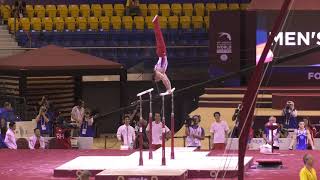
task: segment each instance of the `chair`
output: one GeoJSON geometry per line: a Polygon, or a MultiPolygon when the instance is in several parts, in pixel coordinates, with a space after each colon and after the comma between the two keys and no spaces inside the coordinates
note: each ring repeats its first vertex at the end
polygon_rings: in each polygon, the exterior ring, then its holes
{"type": "Polygon", "coordinates": [[[46,12],[47,16],[52,18],[56,17],[57,11],[56,6],[54,5],[46,5],[46,12]]]}
{"type": "Polygon", "coordinates": [[[159,24],[161,29],[167,29],[168,26],[167,17],[163,16],[159,16],[159,24]]]}
{"type": "Polygon", "coordinates": [[[97,18],[101,17],[102,13],[102,9],[100,4],[93,4],[91,7],[92,12],[93,16],[97,17],[97,18]]]}
{"type": "Polygon", "coordinates": [[[58,10],[59,17],[65,18],[68,17],[68,9],[66,5],[58,5],[57,8],[57,12],[58,10]]]}
{"type": "Polygon", "coordinates": [[[229,10],[239,10],[240,8],[238,3],[229,3],[229,10]]]}
{"type": "Polygon", "coordinates": [[[194,7],[195,11],[195,15],[198,16],[204,16],[205,12],[205,7],[203,3],[195,3],[194,7]]]}
{"type": "Polygon", "coordinates": [[[209,16],[205,16],[204,19],[204,21],[206,29],[209,29],[210,24],[209,20],[209,16]]]}
{"type": "Polygon", "coordinates": [[[149,15],[153,17],[159,13],[159,11],[158,4],[148,4],[148,7],[149,15]]]}
{"type": "Polygon", "coordinates": [[[93,30],[94,31],[98,31],[99,27],[99,22],[97,17],[89,17],[88,19],[88,23],[89,29],[93,30]]]}
{"type": "Polygon", "coordinates": [[[59,32],[60,32],[64,31],[65,23],[63,18],[61,17],[56,17],[55,19],[54,17],[53,23],[54,21],[55,30],[59,32]]]}
{"type": "Polygon", "coordinates": [[[99,20],[100,28],[104,30],[105,31],[109,31],[110,29],[110,20],[108,16],[103,16],[99,18],[99,20]]]}
{"type": "Polygon", "coordinates": [[[35,17],[31,19],[31,22],[32,30],[37,31],[41,31],[42,30],[42,26],[41,19],[36,17],[35,17]]]}
{"type": "Polygon", "coordinates": [[[74,17],[68,17],[64,19],[66,20],[65,21],[66,29],[68,29],[70,31],[75,31],[75,28],[76,22],[74,17]]]}
{"type": "Polygon", "coordinates": [[[240,3],[240,10],[247,10],[250,4],[248,3],[240,3]]]}
{"type": "Polygon", "coordinates": [[[145,17],[145,24],[146,22],[147,29],[151,30],[154,29],[154,25],[153,25],[152,21],[154,17],[150,16],[146,16],[148,17],[145,17]]]}
{"type": "Polygon", "coordinates": [[[87,18],[83,17],[78,17],[76,22],[77,26],[77,28],[81,30],[82,31],[87,31],[88,23],[87,22],[87,18]]]}
{"type": "Polygon", "coordinates": [[[35,5],[34,8],[35,15],[40,18],[46,17],[45,16],[45,9],[43,5],[35,5]]]}
{"type": "Polygon", "coordinates": [[[30,31],[30,22],[29,18],[20,18],[20,25],[22,30],[25,31],[30,31]]]}
{"type": "Polygon", "coordinates": [[[192,16],[191,20],[192,22],[193,28],[196,29],[202,29],[203,27],[203,17],[201,16],[192,16]]]}
{"type": "Polygon", "coordinates": [[[19,29],[19,24],[20,26],[19,18],[16,18],[16,23],[13,22],[15,22],[15,18],[9,18],[8,21],[8,26],[11,33],[12,33],[16,30],[17,32],[19,29]],[[17,25],[14,25],[15,24],[17,25]]]}
{"type": "Polygon", "coordinates": [[[53,25],[52,18],[46,17],[42,19],[42,23],[44,28],[44,30],[48,31],[52,31],[53,29],[53,25]]]}
{"type": "Polygon", "coordinates": [[[171,12],[170,5],[168,4],[160,4],[160,8],[161,16],[165,16],[166,17],[170,16],[170,10],[171,12]]]}
{"type": "Polygon", "coordinates": [[[148,14],[148,9],[147,4],[139,4],[139,6],[140,12],[143,17],[146,17],[148,14]]]}
{"type": "Polygon", "coordinates": [[[190,29],[190,27],[191,21],[189,16],[180,16],[180,25],[182,29],[190,29]]]}
{"type": "Polygon", "coordinates": [[[2,12],[0,13],[3,19],[4,20],[8,20],[11,16],[11,9],[10,5],[1,5],[0,11],[2,12]]]}
{"type": "Polygon", "coordinates": [[[87,4],[82,4],[81,3],[80,8],[79,10],[82,17],[90,17],[90,6],[87,4]]]}
{"type": "Polygon", "coordinates": [[[178,16],[169,16],[168,19],[169,28],[172,29],[178,29],[179,25],[179,20],[178,16]]]}
{"type": "Polygon", "coordinates": [[[144,17],[140,16],[135,16],[134,19],[135,29],[138,30],[144,30],[144,24],[145,26],[144,17]]]}
{"type": "Polygon", "coordinates": [[[174,2],[171,6],[171,9],[174,15],[176,16],[180,16],[182,11],[182,7],[181,4],[175,3],[174,2]]]}
{"type": "Polygon", "coordinates": [[[123,16],[122,18],[122,22],[124,26],[125,31],[126,30],[130,30],[131,31],[133,27],[133,21],[131,16],[123,16]]]}
{"type": "Polygon", "coordinates": [[[72,4],[68,6],[70,7],[68,8],[70,16],[74,18],[80,17],[79,16],[79,9],[78,5],[72,4]]]}
{"type": "MultiPolygon", "coordinates": [[[[32,5],[26,5],[26,11],[27,15],[29,18],[33,18],[34,16],[34,10],[32,5]]],[[[2,13],[2,8],[1,11],[2,13]]]]}
{"type": "Polygon", "coordinates": [[[216,6],[217,6],[217,10],[228,10],[228,4],[226,3],[217,3],[216,6]]]}
{"type": "Polygon", "coordinates": [[[120,17],[124,16],[124,11],[125,9],[123,4],[114,4],[114,8],[115,14],[116,16],[120,16],[120,17]]]}
{"type": "Polygon", "coordinates": [[[104,15],[109,17],[113,16],[113,8],[112,4],[103,4],[102,8],[104,13],[104,15]]]}
{"type": "Polygon", "coordinates": [[[183,12],[185,16],[192,16],[193,14],[193,7],[191,3],[183,3],[182,8],[183,12]]]}
{"type": "Polygon", "coordinates": [[[211,11],[215,11],[217,8],[215,3],[207,3],[206,6],[206,12],[207,16],[209,16],[211,11]]]}
{"type": "Polygon", "coordinates": [[[120,30],[121,28],[121,17],[119,16],[112,16],[110,22],[111,20],[112,28],[115,30],[120,30]]]}

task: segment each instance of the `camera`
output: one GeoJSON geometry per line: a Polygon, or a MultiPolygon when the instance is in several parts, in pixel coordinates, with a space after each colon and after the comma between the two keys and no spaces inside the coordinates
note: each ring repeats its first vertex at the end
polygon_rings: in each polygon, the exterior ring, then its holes
{"type": "Polygon", "coordinates": [[[189,117],[189,118],[186,119],[184,123],[186,125],[184,126],[190,127],[192,124],[193,119],[189,117]]]}

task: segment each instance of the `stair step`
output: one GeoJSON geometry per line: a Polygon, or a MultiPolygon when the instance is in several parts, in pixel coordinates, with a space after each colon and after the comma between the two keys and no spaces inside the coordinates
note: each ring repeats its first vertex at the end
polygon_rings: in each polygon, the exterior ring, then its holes
{"type": "Polygon", "coordinates": [[[10,34],[8,30],[6,29],[0,29],[0,34],[10,34]]]}
{"type": "Polygon", "coordinates": [[[0,41],[0,47],[4,48],[9,47],[18,47],[18,43],[14,41],[0,41]]]}
{"type": "Polygon", "coordinates": [[[1,42],[3,38],[5,38],[12,39],[12,35],[7,33],[0,33],[0,40],[1,42]]]}
{"type": "Polygon", "coordinates": [[[0,25],[0,31],[3,30],[7,30],[8,28],[8,26],[6,25],[0,25]]]}
{"type": "MultiPolygon", "coordinates": [[[[230,108],[234,108],[238,107],[238,105],[242,102],[240,101],[199,101],[199,107],[209,107],[230,108]]],[[[272,108],[272,103],[271,101],[263,102],[258,101],[257,100],[256,107],[263,108],[272,108]]]]}

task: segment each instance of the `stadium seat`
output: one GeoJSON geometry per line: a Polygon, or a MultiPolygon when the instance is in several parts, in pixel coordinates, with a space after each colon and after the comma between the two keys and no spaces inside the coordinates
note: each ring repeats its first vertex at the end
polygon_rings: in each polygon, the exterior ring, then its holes
{"type": "Polygon", "coordinates": [[[78,5],[73,4],[69,5],[69,6],[68,10],[71,17],[75,18],[79,17],[79,9],[78,5]]]}
{"type": "Polygon", "coordinates": [[[99,18],[100,28],[104,30],[105,31],[109,31],[110,29],[110,20],[108,16],[104,16],[99,18]]]}
{"type": "Polygon", "coordinates": [[[58,10],[59,17],[65,18],[68,17],[68,9],[66,5],[58,5],[57,8],[57,12],[58,10]]]}
{"type": "Polygon", "coordinates": [[[34,17],[34,10],[32,5],[26,5],[26,9],[27,17],[32,18],[34,17]]]}
{"type": "Polygon", "coordinates": [[[169,16],[168,19],[168,24],[170,29],[178,29],[179,25],[179,20],[178,16],[169,16]]]}
{"type": "Polygon", "coordinates": [[[121,21],[121,17],[119,16],[112,16],[110,22],[111,20],[112,28],[115,30],[121,30],[121,23],[122,25],[121,21]]]}
{"type": "Polygon", "coordinates": [[[190,16],[180,16],[180,25],[182,29],[190,29],[191,19],[190,21],[190,16]]]}
{"type": "Polygon", "coordinates": [[[139,4],[139,7],[141,16],[146,17],[148,15],[148,11],[147,4],[139,4]]]}
{"type": "Polygon", "coordinates": [[[144,21],[144,17],[140,16],[136,16],[134,17],[135,29],[138,30],[144,30],[144,25],[145,25],[144,21]]]}
{"type": "Polygon", "coordinates": [[[192,16],[192,20],[191,18],[192,24],[194,29],[199,29],[203,28],[203,17],[201,16],[192,16]]]}
{"type": "Polygon", "coordinates": [[[154,29],[154,25],[153,25],[152,21],[154,17],[150,16],[146,16],[148,17],[145,17],[145,21],[147,29],[152,30],[150,29],[154,29]]]}
{"type": "Polygon", "coordinates": [[[37,31],[41,31],[42,29],[41,19],[36,17],[35,17],[31,19],[31,22],[32,30],[37,31]]]}
{"type": "Polygon", "coordinates": [[[163,16],[159,16],[159,24],[161,29],[167,29],[168,26],[167,17],[163,16]]]}
{"type": "Polygon", "coordinates": [[[103,4],[102,8],[104,13],[104,15],[109,17],[113,16],[113,8],[112,4],[103,4]]]}
{"type": "Polygon", "coordinates": [[[16,32],[17,31],[19,30],[19,26],[20,22],[19,23],[19,18],[16,18],[16,22],[17,23],[14,23],[15,19],[15,18],[9,18],[8,21],[8,25],[10,32],[12,32],[13,33],[16,28],[16,32]],[[15,24],[17,25],[15,26],[14,24],[15,24]]]}
{"type": "Polygon", "coordinates": [[[204,16],[205,12],[205,7],[203,3],[196,3],[194,6],[195,11],[195,15],[198,16],[204,16]]]}
{"type": "Polygon", "coordinates": [[[102,13],[102,9],[100,4],[93,4],[91,7],[92,12],[93,16],[97,17],[97,18],[101,17],[102,13]]]}
{"type": "Polygon", "coordinates": [[[79,12],[80,10],[80,15],[83,17],[90,17],[90,6],[87,4],[81,4],[80,7],[79,12]]]}
{"type": "Polygon", "coordinates": [[[217,8],[215,3],[207,3],[206,6],[206,13],[208,17],[211,11],[215,11],[217,8]]]}
{"type": "Polygon", "coordinates": [[[239,10],[240,8],[238,3],[230,3],[229,6],[229,10],[239,10]]]}
{"type": "Polygon", "coordinates": [[[45,9],[43,5],[35,5],[34,8],[34,10],[36,17],[43,18],[45,17],[45,9]]]}
{"type": "Polygon", "coordinates": [[[54,22],[55,30],[59,32],[60,32],[64,31],[64,25],[65,27],[64,19],[61,17],[56,17],[55,19],[54,17],[54,22]]]}
{"type": "Polygon", "coordinates": [[[184,15],[187,16],[193,16],[193,7],[191,3],[183,3],[182,7],[184,15]]]}
{"type": "Polygon", "coordinates": [[[124,26],[124,29],[127,30],[132,30],[133,26],[133,21],[131,16],[123,16],[122,18],[122,22],[124,26]]]}
{"type": "Polygon", "coordinates": [[[11,16],[11,7],[8,5],[2,5],[0,6],[1,8],[0,9],[2,18],[4,19],[2,20],[8,20],[11,16]]]}
{"type": "Polygon", "coordinates": [[[174,2],[171,6],[171,9],[174,15],[179,16],[180,16],[182,11],[182,7],[181,4],[175,3],[174,2]]]}
{"type": "Polygon", "coordinates": [[[228,10],[228,4],[226,3],[217,3],[216,6],[217,6],[217,10],[228,10]]]}
{"type": "Polygon", "coordinates": [[[53,29],[53,25],[52,18],[46,17],[42,19],[42,23],[44,28],[44,30],[48,31],[52,31],[53,29]]]}
{"type": "Polygon", "coordinates": [[[204,21],[206,29],[209,29],[210,24],[209,23],[209,16],[205,16],[204,19],[204,21]]]}
{"type": "Polygon", "coordinates": [[[76,22],[77,26],[77,28],[81,30],[82,31],[87,31],[87,25],[88,27],[87,18],[85,17],[78,17],[76,22]]]}
{"type": "Polygon", "coordinates": [[[22,30],[25,31],[30,31],[30,22],[29,18],[25,17],[27,18],[20,18],[20,25],[22,30]]]}
{"type": "Polygon", "coordinates": [[[98,31],[99,27],[99,22],[97,17],[89,17],[88,19],[89,29],[93,30],[94,31],[98,31]]]}
{"type": "Polygon", "coordinates": [[[114,4],[114,8],[115,14],[116,16],[120,16],[120,17],[124,16],[124,11],[125,9],[123,4],[114,4]]]}
{"type": "Polygon", "coordinates": [[[52,18],[56,17],[57,11],[56,6],[54,5],[46,5],[46,12],[47,16],[52,18]]]}
{"type": "Polygon", "coordinates": [[[66,20],[65,21],[66,29],[70,31],[75,31],[75,28],[76,22],[74,17],[68,17],[64,19],[66,20]]]}
{"type": "Polygon", "coordinates": [[[159,13],[159,11],[158,4],[148,4],[149,17],[150,16],[152,16],[153,17],[159,13]]]}
{"type": "Polygon", "coordinates": [[[170,5],[168,4],[160,4],[160,8],[161,16],[165,16],[166,17],[170,16],[170,10],[171,12],[170,5]]]}
{"type": "Polygon", "coordinates": [[[240,9],[243,10],[247,10],[250,4],[248,3],[240,3],[240,9]]]}

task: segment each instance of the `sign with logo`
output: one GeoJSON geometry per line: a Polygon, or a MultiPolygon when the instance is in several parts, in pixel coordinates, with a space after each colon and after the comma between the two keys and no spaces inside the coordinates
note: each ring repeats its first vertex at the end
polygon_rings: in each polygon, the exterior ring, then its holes
{"type": "Polygon", "coordinates": [[[232,54],[232,38],[230,33],[224,32],[220,32],[219,35],[218,40],[216,44],[217,44],[216,51],[217,54],[220,54],[220,60],[223,61],[227,61],[228,59],[228,55],[231,54],[232,54]]]}

